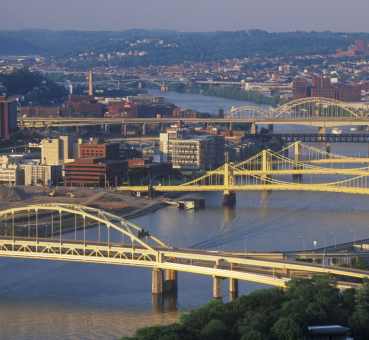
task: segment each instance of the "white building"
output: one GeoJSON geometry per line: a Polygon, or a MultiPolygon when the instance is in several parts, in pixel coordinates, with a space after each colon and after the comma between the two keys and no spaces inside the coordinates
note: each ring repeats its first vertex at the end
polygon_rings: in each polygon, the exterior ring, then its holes
{"type": "Polygon", "coordinates": [[[45,186],[56,185],[60,182],[62,173],[62,167],[59,165],[47,165],[35,163],[31,163],[29,164],[25,164],[21,166],[24,171],[24,186],[44,185],[45,186]]]}
{"type": "Polygon", "coordinates": [[[22,179],[20,168],[15,164],[6,163],[8,164],[0,164],[0,184],[11,185],[17,185],[21,184],[21,177],[22,179]]]}
{"type": "Polygon", "coordinates": [[[74,137],[68,136],[60,136],[59,138],[47,139],[43,139],[41,142],[41,163],[45,165],[61,165],[70,160],[74,158],[76,147],[76,142],[74,137]]]}

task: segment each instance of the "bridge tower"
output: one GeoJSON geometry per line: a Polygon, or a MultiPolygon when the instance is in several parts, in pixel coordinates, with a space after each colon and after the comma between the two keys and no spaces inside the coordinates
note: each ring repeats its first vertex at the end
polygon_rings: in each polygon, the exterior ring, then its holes
{"type": "Polygon", "coordinates": [[[261,178],[263,183],[265,184],[266,180],[268,179],[268,175],[265,174],[270,171],[272,169],[272,165],[270,161],[270,156],[268,152],[268,150],[263,150],[262,153],[262,160],[261,169],[262,173],[261,178]]]}
{"type": "MultiPolygon", "coordinates": [[[[301,161],[301,156],[302,148],[301,143],[302,142],[298,141],[294,143],[294,160],[297,164],[298,163],[301,161]]],[[[303,176],[302,174],[293,174],[292,177],[294,181],[298,182],[302,182],[303,176]]],[[[297,170],[301,169],[301,167],[297,165],[298,166],[294,166],[294,169],[297,170]]]]}
{"type": "Polygon", "coordinates": [[[234,207],[236,203],[236,194],[234,191],[230,190],[234,183],[234,178],[233,171],[228,162],[227,161],[224,165],[224,186],[223,205],[225,206],[234,207]]]}

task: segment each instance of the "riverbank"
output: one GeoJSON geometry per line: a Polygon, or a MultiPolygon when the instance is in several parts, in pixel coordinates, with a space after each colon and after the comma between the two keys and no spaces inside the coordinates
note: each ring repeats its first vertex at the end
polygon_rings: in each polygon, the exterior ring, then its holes
{"type": "MultiPolygon", "coordinates": [[[[121,217],[127,219],[132,219],[144,216],[148,214],[153,213],[162,208],[168,206],[163,197],[159,197],[151,199],[134,197],[129,193],[110,192],[99,189],[75,188],[58,188],[51,191],[41,187],[12,187],[0,186],[0,209],[5,211],[5,209],[37,204],[45,204],[56,203],[79,205],[84,205],[108,211],[121,217]],[[52,192],[52,196],[48,195],[52,192]]],[[[74,218],[66,215],[63,219],[63,235],[81,228],[74,226],[74,218]]],[[[41,226],[44,219],[48,219],[48,214],[43,214],[39,213],[39,222],[41,226]]],[[[96,225],[92,223],[87,223],[86,228],[92,228],[96,225]]],[[[27,224],[27,216],[23,222],[27,224]]],[[[49,233],[45,228],[45,235],[49,233]]],[[[18,223],[23,221],[18,220],[18,223]]]]}

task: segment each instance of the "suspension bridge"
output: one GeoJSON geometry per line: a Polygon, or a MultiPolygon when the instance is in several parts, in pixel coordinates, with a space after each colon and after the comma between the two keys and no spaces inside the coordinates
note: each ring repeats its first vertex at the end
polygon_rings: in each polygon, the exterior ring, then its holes
{"type": "Polygon", "coordinates": [[[326,264],[315,264],[291,260],[291,254],[288,259],[281,253],[247,253],[208,251],[197,249],[181,249],[173,247],[154,236],[150,232],[131,222],[108,212],[86,206],[54,203],[15,207],[0,211],[0,257],[89,263],[147,268],[152,271],[152,294],[157,295],[177,292],[177,272],[192,273],[211,277],[213,282],[213,298],[220,298],[222,294],[222,280],[229,279],[229,292],[235,296],[238,292],[238,280],[280,287],[285,287],[292,277],[310,277],[316,274],[327,274],[335,278],[337,286],[343,288],[358,286],[369,277],[369,272],[361,270],[333,266],[326,264]]]}
{"type": "Polygon", "coordinates": [[[156,185],[122,186],[117,190],[137,192],[223,192],[225,205],[233,205],[235,201],[235,193],[242,191],[304,191],[327,192],[369,195],[369,175],[368,158],[341,156],[300,143],[296,142],[277,152],[269,150],[263,150],[256,155],[238,164],[226,163],[217,169],[208,171],[200,177],[181,184],[160,183],[156,185]],[[303,176],[314,176],[319,179],[324,176],[334,176],[345,177],[332,181],[316,181],[308,183],[303,183],[303,176]],[[333,167],[333,165],[343,164],[363,163],[363,167],[354,168],[346,167],[333,167]],[[286,180],[289,175],[293,180],[286,180]],[[324,166],[329,164],[330,167],[324,166]]]}

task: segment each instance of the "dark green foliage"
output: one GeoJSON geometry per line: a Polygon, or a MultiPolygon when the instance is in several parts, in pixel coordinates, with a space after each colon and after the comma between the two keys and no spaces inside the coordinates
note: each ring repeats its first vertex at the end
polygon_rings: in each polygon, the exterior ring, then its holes
{"type": "Polygon", "coordinates": [[[24,96],[22,100],[24,104],[33,103],[31,104],[49,105],[61,103],[67,95],[67,92],[64,87],[58,85],[54,82],[46,78],[42,75],[38,73],[28,71],[27,69],[21,69],[9,74],[4,74],[0,75],[0,81],[5,87],[9,96],[16,95],[24,96]]]}
{"type": "Polygon", "coordinates": [[[336,324],[351,327],[355,338],[360,340],[369,339],[369,283],[356,290],[351,289],[341,292],[335,288],[329,277],[319,276],[311,280],[301,279],[291,281],[287,290],[275,289],[269,289],[259,290],[226,304],[218,300],[214,301],[194,311],[183,314],[179,322],[171,326],[151,327],[139,330],[134,337],[125,339],[132,340],[219,340],[223,339],[232,340],[298,340],[306,338],[307,326],[336,324]]]}
{"type": "Polygon", "coordinates": [[[354,331],[355,339],[369,339],[369,283],[366,283],[362,289],[358,290],[355,296],[355,300],[354,311],[350,320],[350,325],[354,331]]]}
{"type": "Polygon", "coordinates": [[[300,326],[293,318],[294,317],[282,317],[273,325],[272,330],[272,334],[279,340],[298,340],[302,338],[302,335],[303,331],[300,326]]]}

